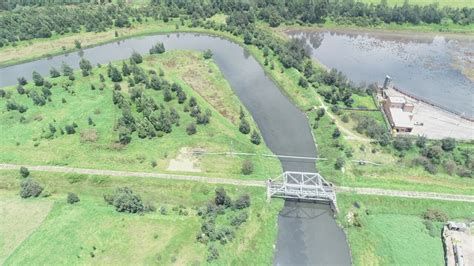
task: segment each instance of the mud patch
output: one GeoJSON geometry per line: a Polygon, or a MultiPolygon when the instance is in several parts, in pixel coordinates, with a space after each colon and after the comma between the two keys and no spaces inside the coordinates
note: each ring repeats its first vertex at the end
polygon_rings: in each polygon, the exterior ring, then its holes
{"type": "Polygon", "coordinates": [[[176,157],[175,159],[171,159],[168,166],[167,170],[171,171],[190,172],[201,172],[201,170],[198,166],[198,158],[195,156],[201,152],[202,152],[202,149],[193,149],[186,147],[184,147],[180,149],[179,153],[176,157]]]}

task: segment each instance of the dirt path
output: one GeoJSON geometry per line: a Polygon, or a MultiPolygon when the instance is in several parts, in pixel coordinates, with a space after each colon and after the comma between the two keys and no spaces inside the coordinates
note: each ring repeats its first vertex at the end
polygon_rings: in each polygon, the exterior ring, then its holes
{"type": "MultiPolygon", "coordinates": [[[[51,172],[62,173],[71,173],[95,175],[117,176],[126,177],[146,177],[177,180],[194,181],[216,184],[220,184],[241,186],[266,187],[265,181],[253,180],[242,180],[223,178],[216,178],[200,176],[177,175],[146,172],[132,172],[126,171],[104,170],[77,168],[58,166],[34,166],[26,165],[4,164],[0,164],[0,170],[17,170],[22,166],[26,167],[31,171],[51,172]]],[[[468,195],[462,195],[427,192],[405,191],[371,188],[343,187],[336,187],[336,191],[340,193],[353,193],[367,195],[371,195],[427,199],[454,201],[474,202],[474,196],[468,195]]]]}

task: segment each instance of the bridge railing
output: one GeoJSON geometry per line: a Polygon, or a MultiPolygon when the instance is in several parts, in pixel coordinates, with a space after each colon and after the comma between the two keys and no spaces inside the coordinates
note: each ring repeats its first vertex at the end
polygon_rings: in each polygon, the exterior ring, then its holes
{"type": "Polygon", "coordinates": [[[335,190],[331,183],[328,182],[318,173],[298,172],[288,171],[276,178],[272,179],[267,182],[267,189],[268,197],[275,197],[291,199],[297,199],[319,201],[329,201],[335,204],[336,200],[336,195],[335,190]]]}

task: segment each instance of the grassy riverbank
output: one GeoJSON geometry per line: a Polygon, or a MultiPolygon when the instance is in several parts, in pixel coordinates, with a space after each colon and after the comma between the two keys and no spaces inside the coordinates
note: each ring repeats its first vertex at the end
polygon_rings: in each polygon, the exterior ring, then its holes
{"type": "Polygon", "coordinates": [[[426,221],[423,216],[429,208],[445,213],[450,220],[457,220],[472,219],[474,215],[474,204],[468,203],[396,198],[373,196],[366,196],[341,193],[338,197],[338,204],[340,211],[338,215],[338,221],[345,227],[353,258],[354,265],[401,264],[415,264],[444,265],[444,253],[441,235],[442,222],[432,221],[426,221]]]}
{"type": "MultiPolygon", "coordinates": [[[[94,68],[91,76],[82,77],[79,71],[75,73],[76,79],[70,88],[65,89],[70,82],[66,77],[61,77],[50,79],[53,84],[51,101],[42,106],[34,105],[32,100],[26,94],[20,95],[14,87],[6,88],[9,98],[0,98],[0,104],[4,106],[9,102],[15,102],[28,107],[28,111],[22,114],[17,111],[7,111],[3,109],[0,114],[0,130],[2,151],[0,161],[13,163],[62,165],[100,169],[171,172],[182,173],[191,171],[197,175],[238,178],[263,179],[278,175],[281,171],[280,162],[275,158],[257,158],[253,159],[254,171],[251,175],[241,175],[242,162],[247,158],[233,156],[213,155],[194,156],[191,151],[223,152],[227,151],[267,154],[272,153],[264,144],[256,145],[251,143],[248,136],[239,132],[238,128],[239,122],[240,102],[213,61],[203,59],[201,53],[186,51],[174,51],[159,55],[147,56],[141,66],[148,70],[164,71],[166,80],[181,85],[188,98],[195,97],[203,112],[210,109],[211,119],[210,125],[197,125],[197,133],[191,136],[187,135],[186,128],[194,119],[182,109],[188,102],[180,105],[175,98],[168,102],[163,101],[163,91],[146,90],[146,94],[160,104],[176,110],[180,117],[180,125],[173,129],[171,133],[150,139],[137,137],[136,133],[132,134],[132,142],[125,146],[117,144],[116,122],[121,116],[121,110],[112,103],[114,83],[107,78],[104,83],[99,81],[99,75],[107,76],[106,67],[94,68]],[[59,134],[60,129],[71,123],[77,123],[77,134],[59,134]],[[54,136],[49,136],[49,123],[58,129],[54,136]]],[[[120,83],[124,95],[130,95],[130,86],[125,80],[120,83]]],[[[42,91],[31,82],[24,87],[28,91],[42,91]]],[[[249,121],[252,128],[258,127],[248,114],[249,121]]],[[[119,62],[115,62],[118,69],[123,65],[119,62]]]]}
{"type": "MultiPolygon", "coordinates": [[[[196,213],[196,209],[213,199],[216,186],[195,182],[169,181],[149,178],[103,177],[33,172],[32,177],[43,185],[51,196],[24,200],[18,196],[20,178],[18,172],[1,171],[0,176],[0,183],[4,184],[0,190],[0,208],[7,211],[0,221],[0,226],[3,238],[3,248],[0,252],[0,263],[7,265],[17,265],[34,261],[40,264],[117,264],[130,263],[153,264],[207,264],[207,246],[196,241],[196,236],[200,229],[202,219],[196,213]],[[117,187],[128,186],[141,195],[143,200],[154,203],[157,208],[166,207],[168,213],[164,216],[159,211],[143,215],[118,213],[103,200],[103,194],[112,193],[117,187]],[[71,205],[66,203],[67,192],[75,192],[79,197],[81,202],[71,205]],[[182,204],[188,215],[182,215],[172,209],[182,204]],[[13,220],[25,220],[25,222],[12,224],[13,220]]],[[[276,239],[277,212],[282,208],[282,201],[274,200],[270,203],[266,203],[264,189],[256,188],[225,186],[226,191],[233,199],[244,193],[250,194],[251,206],[247,211],[249,216],[246,223],[242,224],[236,232],[235,239],[226,245],[216,244],[219,252],[218,264],[238,264],[242,265],[255,264],[270,265],[273,257],[273,244],[276,239]],[[259,256],[254,256],[257,251],[259,256]]],[[[221,222],[232,217],[234,211],[229,211],[225,216],[221,222]]]]}

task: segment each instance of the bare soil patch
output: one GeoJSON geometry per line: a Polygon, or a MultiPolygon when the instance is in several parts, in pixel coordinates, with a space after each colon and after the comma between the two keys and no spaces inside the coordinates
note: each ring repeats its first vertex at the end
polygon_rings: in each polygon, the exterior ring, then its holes
{"type": "Polygon", "coordinates": [[[198,153],[199,153],[200,149],[191,149],[187,147],[182,147],[184,148],[181,148],[178,155],[177,155],[175,159],[171,159],[168,166],[167,170],[171,171],[190,172],[201,172],[201,170],[198,166],[198,158],[193,154],[198,153]]]}

